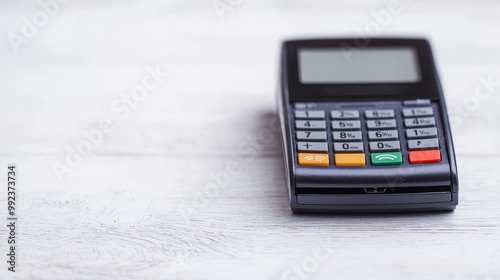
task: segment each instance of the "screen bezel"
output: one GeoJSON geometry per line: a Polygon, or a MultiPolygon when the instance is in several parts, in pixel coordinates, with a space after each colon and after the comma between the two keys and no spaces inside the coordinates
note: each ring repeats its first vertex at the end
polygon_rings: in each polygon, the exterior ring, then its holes
{"type": "Polygon", "coordinates": [[[435,68],[429,43],[425,40],[417,39],[366,39],[342,39],[308,40],[288,41],[284,43],[284,49],[286,62],[284,64],[287,80],[289,97],[291,101],[306,100],[316,101],[327,100],[394,100],[417,99],[429,99],[434,100],[440,97],[437,87],[435,68]],[[314,48],[323,49],[340,48],[348,46],[355,48],[360,45],[360,42],[365,43],[363,48],[376,47],[386,47],[390,48],[399,47],[411,47],[415,49],[418,59],[420,75],[420,81],[413,83],[344,83],[330,84],[324,83],[306,84],[300,83],[299,74],[298,50],[301,48],[314,49],[314,48]],[[366,40],[370,41],[366,45],[366,40]]]}

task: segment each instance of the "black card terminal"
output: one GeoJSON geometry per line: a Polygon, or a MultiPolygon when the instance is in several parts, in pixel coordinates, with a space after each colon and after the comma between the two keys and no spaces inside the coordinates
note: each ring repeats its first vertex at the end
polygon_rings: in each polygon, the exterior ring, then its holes
{"type": "Polygon", "coordinates": [[[286,176],[292,211],[297,212],[394,212],[454,210],[458,202],[458,178],[452,139],[444,98],[429,43],[423,39],[369,39],[360,44],[359,39],[344,39],[293,40],[282,43],[280,89],[278,96],[278,107],[281,125],[286,176]]]}

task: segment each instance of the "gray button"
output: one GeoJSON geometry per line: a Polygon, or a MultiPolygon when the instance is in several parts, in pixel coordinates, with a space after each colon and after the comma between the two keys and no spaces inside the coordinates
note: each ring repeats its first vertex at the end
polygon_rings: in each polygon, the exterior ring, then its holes
{"type": "Polygon", "coordinates": [[[398,131],[396,130],[383,130],[379,131],[368,131],[368,139],[371,140],[389,140],[398,139],[398,131]]]}
{"type": "Polygon", "coordinates": [[[295,111],[295,118],[302,119],[324,119],[325,117],[325,112],[322,110],[299,110],[295,111]]]}
{"type": "Polygon", "coordinates": [[[325,142],[297,142],[298,151],[321,151],[328,152],[328,144],[325,142]]]}
{"type": "Polygon", "coordinates": [[[294,108],[299,110],[310,109],[316,109],[317,107],[318,106],[314,103],[308,103],[296,102],[298,103],[294,103],[294,108]]]}
{"type": "Polygon", "coordinates": [[[326,129],[326,123],[325,121],[321,121],[297,120],[295,123],[296,129],[316,129],[314,130],[326,129]]]}
{"type": "Polygon", "coordinates": [[[399,151],[400,149],[400,145],[399,141],[381,141],[379,142],[371,142],[369,143],[370,149],[370,151],[374,152],[375,151],[399,151]]]}
{"type": "Polygon", "coordinates": [[[431,107],[420,107],[422,108],[416,107],[418,108],[409,108],[403,109],[403,116],[406,117],[427,116],[432,116],[433,114],[433,108],[431,107]]]}
{"type": "Polygon", "coordinates": [[[327,135],[325,131],[297,131],[296,134],[298,140],[322,140],[326,141],[327,137],[327,135]]]}
{"type": "Polygon", "coordinates": [[[408,142],[408,149],[411,150],[419,150],[434,149],[438,149],[439,147],[439,143],[438,139],[434,138],[435,139],[410,140],[408,142]]]}
{"type": "Polygon", "coordinates": [[[362,133],[359,131],[337,131],[332,133],[333,135],[333,140],[350,141],[361,141],[362,137],[362,133]]]}
{"type": "Polygon", "coordinates": [[[404,119],[405,128],[406,127],[418,127],[433,126],[435,125],[435,121],[434,117],[429,117],[425,118],[414,118],[404,119]]]}
{"type": "Polygon", "coordinates": [[[406,137],[410,139],[415,138],[423,138],[436,137],[437,135],[437,129],[434,127],[430,127],[432,128],[423,128],[407,129],[406,132],[406,137]]]}
{"type": "Polygon", "coordinates": [[[381,128],[385,129],[396,128],[396,120],[394,119],[389,119],[387,120],[370,120],[366,121],[367,127],[369,129],[381,129],[381,128]]]}
{"type": "Polygon", "coordinates": [[[431,102],[429,99],[417,99],[415,100],[409,100],[403,101],[403,105],[408,106],[428,105],[432,103],[431,102]]]}
{"type": "Polygon", "coordinates": [[[365,113],[365,117],[368,119],[387,118],[393,118],[395,115],[394,110],[390,109],[388,110],[366,110],[365,113]]]}
{"type": "Polygon", "coordinates": [[[306,104],[304,103],[294,103],[294,108],[297,109],[306,109],[306,104]]]}
{"type": "Polygon", "coordinates": [[[359,111],[355,110],[334,110],[330,112],[332,120],[333,119],[359,119],[359,111]]]}
{"type": "Polygon", "coordinates": [[[337,152],[361,152],[364,150],[363,145],[363,143],[349,143],[345,142],[343,143],[334,143],[334,151],[337,152]]]}
{"type": "Polygon", "coordinates": [[[331,122],[332,126],[333,129],[348,130],[358,130],[361,128],[361,124],[360,121],[356,120],[352,120],[354,121],[333,121],[331,122]]]}

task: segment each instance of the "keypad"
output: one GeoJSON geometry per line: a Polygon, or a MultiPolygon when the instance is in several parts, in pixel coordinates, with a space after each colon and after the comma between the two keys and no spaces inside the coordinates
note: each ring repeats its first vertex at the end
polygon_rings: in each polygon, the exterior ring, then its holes
{"type": "Polygon", "coordinates": [[[367,165],[376,166],[395,166],[405,164],[428,164],[442,161],[439,140],[439,134],[436,126],[435,111],[429,102],[405,102],[401,103],[400,107],[370,109],[326,110],[324,106],[318,106],[314,103],[296,103],[294,107],[295,140],[298,164],[302,166],[323,167],[363,167],[367,165]]]}

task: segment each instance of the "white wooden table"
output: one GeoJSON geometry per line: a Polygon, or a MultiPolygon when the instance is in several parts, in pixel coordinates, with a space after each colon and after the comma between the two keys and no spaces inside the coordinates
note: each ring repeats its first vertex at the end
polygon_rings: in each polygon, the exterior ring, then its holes
{"type": "Polygon", "coordinates": [[[474,93],[482,78],[500,81],[500,5],[495,1],[399,1],[399,12],[372,27],[390,1],[358,1],[350,3],[328,3],[338,1],[146,1],[74,1],[49,7],[49,17],[37,2],[2,1],[0,5],[0,175],[3,187],[0,196],[0,221],[7,224],[7,164],[18,164],[16,273],[8,272],[6,262],[8,230],[0,225],[0,279],[500,279],[500,87],[497,83],[489,92],[474,93]],[[431,38],[451,114],[460,176],[460,204],[455,212],[393,215],[293,215],[288,206],[278,133],[272,133],[279,43],[284,37],[349,36],[367,28],[378,35],[421,35],[431,38]],[[104,122],[103,140],[94,134],[94,143],[86,142],[85,132],[99,130],[99,122],[104,122]],[[170,73],[152,80],[147,68],[170,73]],[[67,149],[88,153],[79,162],[67,149]],[[35,31],[28,28],[36,16],[35,31]],[[139,91],[144,81],[149,90],[139,91]]]}

